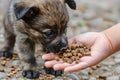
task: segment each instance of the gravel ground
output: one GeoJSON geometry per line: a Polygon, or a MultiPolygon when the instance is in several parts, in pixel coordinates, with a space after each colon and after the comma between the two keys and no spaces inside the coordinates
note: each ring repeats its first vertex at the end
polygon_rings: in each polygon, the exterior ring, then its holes
{"type": "MultiPolygon", "coordinates": [[[[101,31],[106,29],[110,27],[119,22],[120,22],[120,0],[82,0],[76,0],[77,4],[77,10],[74,11],[68,8],[69,10],[70,15],[70,19],[68,31],[68,36],[69,38],[76,35],[87,32],[92,31],[101,31]]],[[[95,66],[80,71],[80,72],[64,74],[62,77],[57,77],[51,80],[120,80],[120,52],[117,53],[111,56],[105,60],[101,63],[95,66]]],[[[1,58],[0,59],[0,80],[27,80],[21,77],[21,71],[23,67],[22,63],[16,54],[13,58],[12,60],[1,58]]],[[[2,44],[4,44],[3,32],[2,23],[3,13],[5,6],[5,2],[8,0],[0,0],[0,38],[0,49],[2,46],[2,44]]],[[[38,64],[40,64],[40,69],[42,69],[41,65],[45,62],[41,60],[40,56],[41,54],[38,55],[37,56],[38,61],[37,59],[38,64]]],[[[17,53],[17,50],[16,51],[17,53]]]]}

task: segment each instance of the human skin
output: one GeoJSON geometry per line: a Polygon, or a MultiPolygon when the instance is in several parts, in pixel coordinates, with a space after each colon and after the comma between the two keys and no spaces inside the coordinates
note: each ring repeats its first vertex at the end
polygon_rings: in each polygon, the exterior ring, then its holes
{"type": "Polygon", "coordinates": [[[45,66],[48,67],[53,67],[55,71],[56,70],[64,70],[64,72],[76,72],[89,67],[92,66],[93,66],[99,63],[105,59],[109,56],[118,51],[119,51],[120,47],[120,42],[119,38],[120,30],[120,24],[118,24],[108,29],[101,32],[90,32],[82,34],[79,35],[74,37],[69,40],[69,44],[73,44],[75,43],[79,44],[81,43],[89,47],[91,47],[91,54],[90,56],[86,56],[81,58],[80,59],[78,64],[75,64],[74,62],[71,64],[62,62],[62,59],[61,61],[57,61],[55,60],[55,56],[57,56],[56,54],[52,53],[43,55],[42,58],[45,60],[47,60],[47,62],[45,62],[45,66]]]}

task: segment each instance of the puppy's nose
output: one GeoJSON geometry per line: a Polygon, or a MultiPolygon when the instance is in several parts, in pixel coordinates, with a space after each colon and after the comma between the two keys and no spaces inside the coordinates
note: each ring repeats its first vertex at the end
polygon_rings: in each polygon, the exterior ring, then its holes
{"type": "Polygon", "coordinates": [[[57,47],[61,47],[62,45],[62,43],[61,42],[57,42],[56,45],[57,47]]]}
{"type": "Polygon", "coordinates": [[[58,44],[57,42],[57,47],[59,47],[61,51],[65,50],[67,48],[68,44],[68,42],[62,43],[64,42],[59,42],[58,44]]]}

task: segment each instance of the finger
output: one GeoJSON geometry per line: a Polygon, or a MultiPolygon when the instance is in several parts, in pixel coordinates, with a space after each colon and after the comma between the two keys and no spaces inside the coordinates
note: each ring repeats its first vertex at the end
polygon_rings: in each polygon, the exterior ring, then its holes
{"type": "Polygon", "coordinates": [[[56,64],[61,63],[55,60],[51,60],[53,61],[46,61],[44,65],[48,68],[52,67],[56,64]]]}
{"type": "Polygon", "coordinates": [[[66,67],[64,70],[64,72],[76,72],[89,67],[87,63],[85,62],[80,62],[80,63],[75,65],[66,67]]]}
{"type": "Polygon", "coordinates": [[[53,66],[54,70],[64,70],[65,67],[72,66],[72,64],[66,63],[59,63],[57,64],[56,64],[53,66]]]}
{"type": "Polygon", "coordinates": [[[55,56],[57,56],[53,53],[48,53],[50,54],[46,54],[42,56],[42,59],[45,60],[51,60],[55,59],[55,56]]]}

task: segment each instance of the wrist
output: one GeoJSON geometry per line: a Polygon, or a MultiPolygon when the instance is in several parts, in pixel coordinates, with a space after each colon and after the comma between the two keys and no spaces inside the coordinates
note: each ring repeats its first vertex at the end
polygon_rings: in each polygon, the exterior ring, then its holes
{"type": "Polygon", "coordinates": [[[114,52],[112,53],[116,52],[120,50],[120,40],[119,36],[120,32],[120,24],[118,24],[104,31],[103,32],[103,33],[108,40],[111,45],[111,46],[113,50],[112,52],[114,52]]]}

